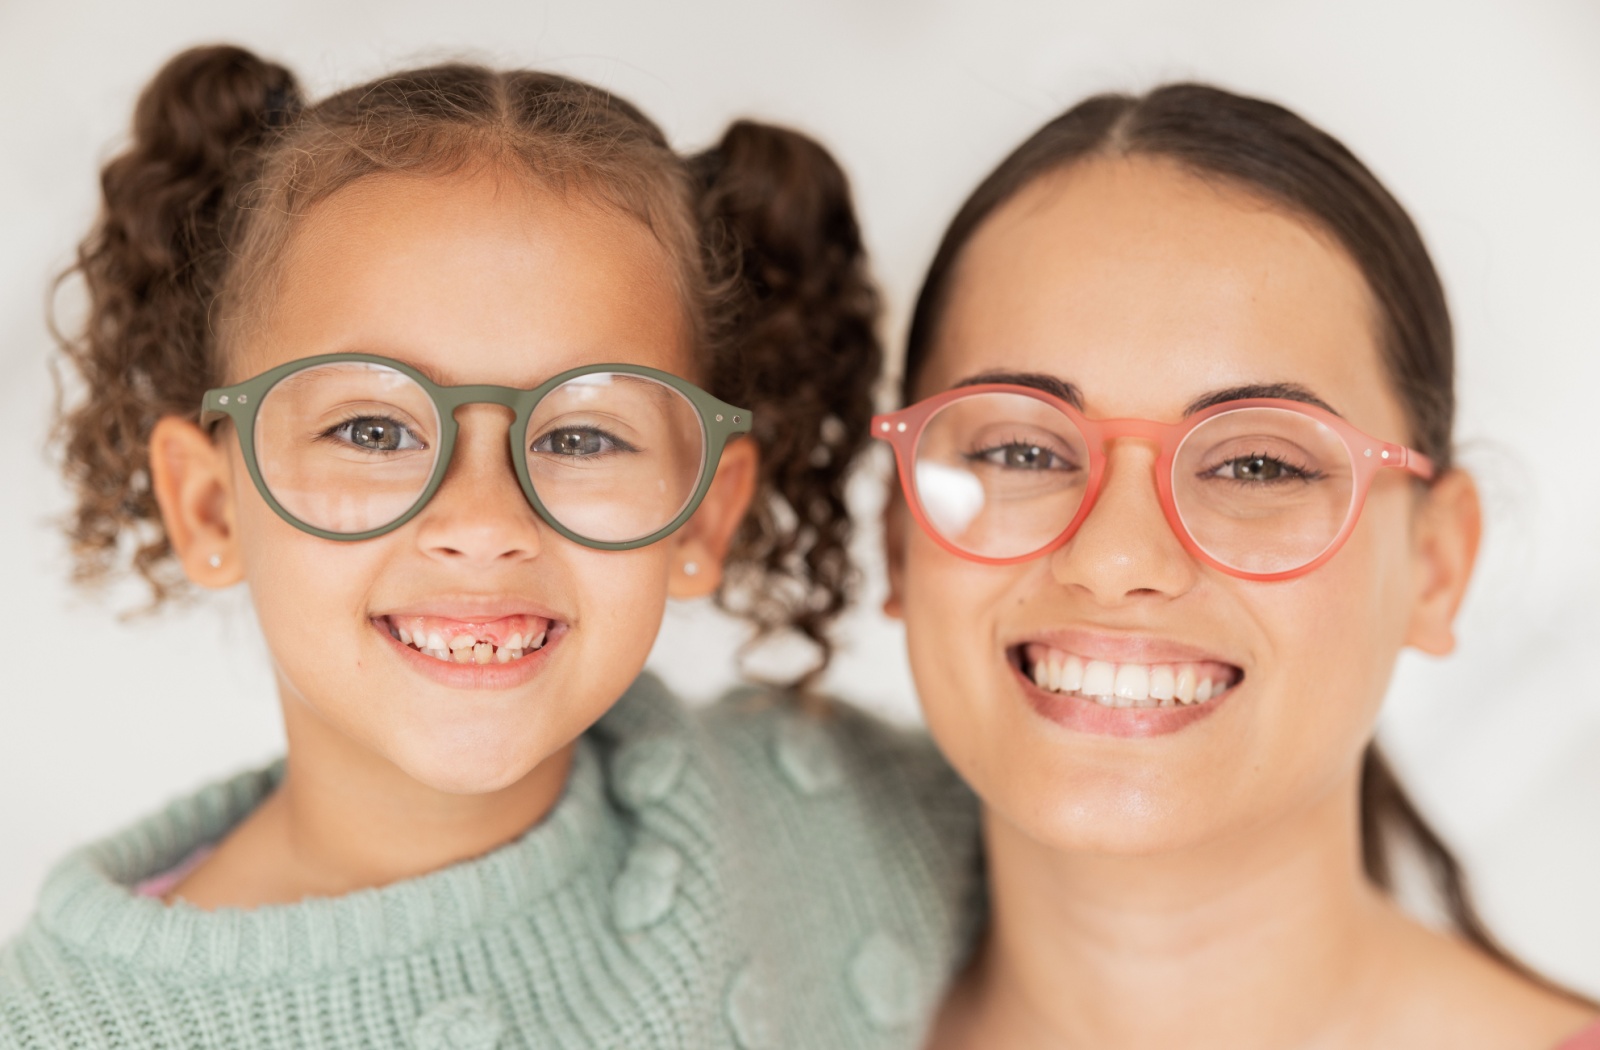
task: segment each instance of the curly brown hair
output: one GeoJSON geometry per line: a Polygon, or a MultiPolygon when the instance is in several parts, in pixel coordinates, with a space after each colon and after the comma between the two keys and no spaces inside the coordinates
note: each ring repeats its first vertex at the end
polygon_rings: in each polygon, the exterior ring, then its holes
{"type": "Polygon", "coordinates": [[[758,495],[736,538],[719,602],[750,619],[759,638],[792,629],[820,651],[813,677],[833,654],[828,628],[852,597],[857,574],[847,550],[853,525],[845,499],[846,478],[864,445],[883,353],[876,331],[880,299],[870,278],[846,176],[824,147],[795,131],[747,121],[735,122],[715,147],[692,157],[675,153],[655,124],[629,103],[591,85],[549,73],[452,64],[399,72],[307,104],[292,72],[238,47],[189,49],[170,60],[138,98],[130,143],[101,171],[102,211],[64,278],[82,278],[90,304],[82,329],[60,338],[60,350],[83,381],[83,395],[60,415],[58,437],[77,505],[67,524],[78,582],[93,585],[131,566],[148,584],[156,606],[184,588],[152,491],[147,441],[162,416],[194,418],[204,391],[227,377],[228,347],[259,309],[295,223],[311,206],[360,179],[383,172],[442,176],[474,162],[502,166],[550,185],[585,193],[646,223],[677,262],[679,286],[711,393],[753,411],[760,458],[758,495]]]}

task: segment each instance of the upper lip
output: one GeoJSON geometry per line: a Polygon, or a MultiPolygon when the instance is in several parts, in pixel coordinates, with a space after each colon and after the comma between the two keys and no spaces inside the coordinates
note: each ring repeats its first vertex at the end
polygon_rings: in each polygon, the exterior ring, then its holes
{"type": "Polygon", "coordinates": [[[390,616],[419,616],[478,623],[516,616],[540,618],[554,622],[570,622],[570,618],[541,604],[522,597],[509,595],[467,594],[463,593],[429,598],[403,603],[372,614],[374,618],[390,616]]]}
{"type": "Polygon", "coordinates": [[[1064,628],[1031,632],[1013,641],[1007,649],[1034,643],[1061,650],[1087,659],[1116,663],[1160,664],[1213,662],[1238,667],[1237,663],[1219,655],[1213,650],[1148,634],[1112,632],[1082,628],[1064,628]]]}

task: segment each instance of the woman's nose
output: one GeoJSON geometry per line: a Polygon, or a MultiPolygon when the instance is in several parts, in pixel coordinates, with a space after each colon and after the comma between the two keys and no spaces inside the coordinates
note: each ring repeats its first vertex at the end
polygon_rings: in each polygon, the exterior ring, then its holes
{"type": "Polygon", "coordinates": [[[512,459],[506,430],[513,418],[510,409],[494,405],[466,405],[456,411],[459,432],[444,481],[420,516],[418,542],[427,555],[464,566],[484,567],[522,561],[537,556],[541,549],[543,524],[523,494],[512,459]]]}
{"type": "Polygon", "coordinates": [[[1173,598],[1189,590],[1198,578],[1198,566],[1171,529],[1164,513],[1154,474],[1156,449],[1142,441],[1122,440],[1113,443],[1107,455],[1106,472],[1091,510],[1074,535],[1051,555],[1051,570],[1058,583],[1087,592],[1099,605],[1114,606],[1143,597],[1173,598]]]}

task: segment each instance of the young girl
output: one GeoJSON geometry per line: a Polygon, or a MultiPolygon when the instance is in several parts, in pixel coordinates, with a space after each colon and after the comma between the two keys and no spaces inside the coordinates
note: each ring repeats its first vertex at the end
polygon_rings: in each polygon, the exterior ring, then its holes
{"type": "Polygon", "coordinates": [[[131,555],[160,600],[184,578],[209,589],[246,581],[271,654],[289,743],[285,763],[214,785],[59,865],[29,926],[0,952],[0,1045],[35,1047],[639,1047],[912,1045],[961,944],[969,852],[963,798],[926,750],[844,710],[814,714],[756,692],[695,716],[641,672],[668,598],[718,593],[727,572],[741,573],[761,627],[793,626],[821,645],[847,584],[842,480],[862,440],[876,368],[875,307],[843,175],[819,146],[793,133],[741,122],[708,154],[681,159],[634,107],[588,85],[541,73],[449,65],[394,74],[307,106],[289,72],[239,49],[216,47],[179,54],[141,96],[131,145],[103,171],[104,213],[79,254],[92,305],[82,336],[65,346],[88,391],[64,422],[69,473],[80,497],[72,532],[89,578],[131,555]]]}
{"type": "MultiPolygon", "coordinates": [[[[1552,1048],[1592,1022],[1597,1009],[1534,975],[1496,946],[1471,909],[1457,864],[1408,801],[1372,743],[1375,719],[1400,648],[1446,654],[1479,539],[1479,509],[1471,480],[1452,464],[1453,350],[1444,294],[1418,232],[1400,206],[1342,145],[1283,108],[1199,85],[1173,85],[1140,97],[1096,96],[1044,126],[980,185],[950,225],[913,317],[904,382],[909,407],[873,424],[896,450],[905,500],[891,511],[892,609],[905,618],[916,684],[935,739],[981,798],[993,917],[985,941],[941,1013],[934,1047],[1373,1047],[1552,1048]],[[1402,914],[1389,895],[1396,849],[1433,874],[1456,930],[1440,934],[1402,914]]],[[[1600,1046],[1599,1028],[1566,1046],[1600,1046]]]]}

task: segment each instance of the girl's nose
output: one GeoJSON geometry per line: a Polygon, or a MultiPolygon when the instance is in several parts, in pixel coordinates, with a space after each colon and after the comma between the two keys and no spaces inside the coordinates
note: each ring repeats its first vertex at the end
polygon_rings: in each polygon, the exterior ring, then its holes
{"type": "Polygon", "coordinates": [[[1095,502],[1075,535],[1051,555],[1051,571],[1060,584],[1086,592],[1100,605],[1110,607],[1145,598],[1173,598],[1185,592],[1195,584],[1199,568],[1170,527],[1163,510],[1154,475],[1156,448],[1140,440],[1114,441],[1107,455],[1106,473],[1095,502]]]}
{"type": "Polygon", "coordinates": [[[469,567],[486,567],[522,561],[539,555],[544,525],[524,496],[511,456],[507,433],[513,415],[507,407],[492,405],[466,405],[456,411],[459,432],[444,481],[420,516],[419,544],[429,556],[469,567]]]}

